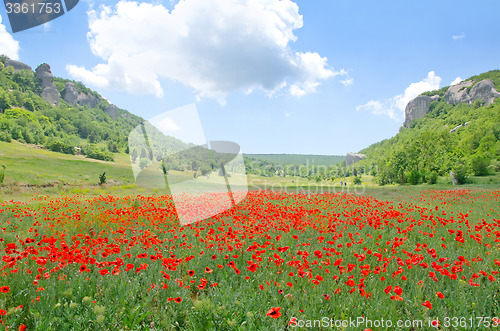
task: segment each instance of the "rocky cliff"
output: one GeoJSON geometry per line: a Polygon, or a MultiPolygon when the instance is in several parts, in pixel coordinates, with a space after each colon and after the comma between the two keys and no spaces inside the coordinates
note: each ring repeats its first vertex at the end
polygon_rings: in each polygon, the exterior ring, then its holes
{"type": "Polygon", "coordinates": [[[69,104],[75,107],[82,106],[86,106],[90,108],[95,108],[99,103],[101,99],[93,95],[86,94],[78,91],[78,89],[74,83],[70,82],[66,82],[65,88],[62,92],[63,99],[69,104]]]}
{"type": "Polygon", "coordinates": [[[490,79],[484,79],[479,81],[472,80],[464,81],[454,85],[450,86],[442,98],[438,95],[433,96],[421,95],[416,97],[407,104],[405,111],[405,119],[404,126],[409,128],[412,121],[415,119],[423,118],[429,111],[430,103],[435,100],[443,100],[452,105],[456,105],[464,103],[468,104],[472,104],[478,99],[486,105],[493,103],[496,99],[500,97],[500,92],[495,87],[494,82],[490,79]]]}
{"type": "Polygon", "coordinates": [[[21,70],[28,70],[32,71],[32,68],[28,65],[24,63],[17,61],[9,59],[8,58],[5,62],[5,67],[12,67],[14,68],[14,72],[17,72],[21,70]]]}
{"type": "Polygon", "coordinates": [[[365,156],[367,155],[356,153],[347,153],[346,156],[346,166],[350,166],[350,165],[360,161],[368,156],[365,156]]]}
{"type": "Polygon", "coordinates": [[[47,63],[42,63],[35,71],[35,75],[39,81],[42,91],[40,95],[49,103],[57,107],[60,103],[60,94],[56,87],[54,83],[54,78],[51,72],[50,67],[47,63]]]}

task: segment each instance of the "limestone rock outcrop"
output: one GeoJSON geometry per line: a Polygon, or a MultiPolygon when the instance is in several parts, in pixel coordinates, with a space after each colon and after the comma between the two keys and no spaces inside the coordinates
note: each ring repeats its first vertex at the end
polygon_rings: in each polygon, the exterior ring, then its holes
{"type": "Polygon", "coordinates": [[[9,59],[8,58],[5,62],[5,66],[6,68],[9,67],[9,66],[14,68],[14,72],[17,72],[23,70],[28,70],[32,71],[32,68],[28,65],[24,63],[17,61],[9,59]]]}
{"type": "Polygon", "coordinates": [[[346,156],[346,166],[349,166],[360,161],[365,158],[366,158],[366,155],[358,153],[347,153],[346,156]]]}
{"type": "Polygon", "coordinates": [[[80,92],[75,84],[71,82],[67,82],[63,91],[63,99],[69,104],[75,107],[81,106],[85,106],[89,108],[95,108],[100,103],[100,99],[93,95],[88,94],[80,92]]]}
{"type": "Polygon", "coordinates": [[[77,102],[79,93],[77,88],[74,83],[70,82],[65,83],[65,88],[62,93],[63,99],[69,104],[75,107],[79,106],[78,105],[77,102]]]}
{"type": "Polygon", "coordinates": [[[90,108],[95,108],[99,103],[99,99],[96,97],[92,95],[81,93],[79,93],[77,100],[78,105],[81,106],[86,106],[90,108]]]}
{"type": "MultiPolygon", "coordinates": [[[[478,100],[482,101],[486,106],[494,102],[498,98],[500,98],[500,92],[496,89],[493,81],[489,79],[485,79],[478,82],[473,80],[466,81],[450,86],[442,98],[449,104],[454,105],[463,104],[461,103],[471,104],[478,100]]],[[[424,95],[420,95],[410,101],[407,105],[405,111],[405,119],[404,126],[409,128],[411,123],[414,119],[423,118],[429,111],[430,103],[433,101],[442,99],[438,95],[430,97],[424,95]]]]}
{"type": "Polygon", "coordinates": [[[423,118],[429,111],[429,107],[431,102],[433,101],[431,97],[424,95],[420,95],[410,101],[407,105],[405,111],[405,118],[404,127],[410,127],[410,123],[415,119],[419,118],[423,118]]]}
{"type": "Polygon", "coordinates": [[[448,90],[444,96],[445,101],[450,104],[455,105],[462,103],[470,103],[470,98],[467,89],[473,85],[474,81],[470,81],[460,82],[460,83],[450,86],[448,90]]]}
{"type": "Polygon", "coordinates": [[[479,82],[472,87],[469,92],[471,103],[475,102],[477,100],[482,100],[486,106],[494,102],[498,98],[500,97],[500,93],[496,89],[494,83],[490,79],[486,79],[479,82]]]}
{"type": "Polygon", "coordinates": [[[42,63],[35,71],[35,75],[39,81],[42,90],[41,97],[51,104],[57,106],[60,104],[60,94],[53,82],[53,76],[51,72],[50,67],[47,63],[42,63]]]}
{"type": "Polygon", "coordinates": [[[106,109],[105,111],[109,116],[115,120],[117,120],[118,114],[118,107],[114,105],[109,105],[106,109]]]}

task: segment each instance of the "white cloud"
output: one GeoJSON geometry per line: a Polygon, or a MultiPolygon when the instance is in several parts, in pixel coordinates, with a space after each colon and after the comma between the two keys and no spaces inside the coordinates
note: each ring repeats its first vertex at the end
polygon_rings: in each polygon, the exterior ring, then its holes
{"type": "Polygon", "coordinates": [[[173,121],[173,119],[167,117],[161,120],[157,123],[155,123],[155,126],[160,129],[161,132],[172,132],[179,131],[180,129],[178,125],[173,121]]]}
{"type": "Polygon", "coordinates": [[[403,93],[382,101],[371,100],[367,103],[356,108],[357,111],[361,110],[370,111],[375,115],[384,115],[388,116],[395,121],[399,122],[403,120],[405,108],[409,101],[413,99],[422,93],[425,92],[439,89],[442,78],[436,75],[434,71],[430,71],[425,79],[419,82],[413,83],[408,86],[403,93]]]}
{"type": "Polygon", "coordinates": [[[93,54],[102,59],[102,63],[90,69],[75,65],[68,65],[67,69],[72,77],[95,86],[123,90],[133,93],[163,95],[160,79],[165,78],[179,82],[194,89],[199,97],[212,97],[222,102],[228,93],[236,90],[253,91],[260,89],[272,95],[282,90],[298,97],[315,92],[321,82],[337,75],[347,75],[346,71],[334,71],[327,63],[327,59],[314,52],[295,52],[290,47],[290,43],[296,40],[294,30],[302,28],[303,22],[297,5],[290,0],[180,0],[170,12],[164,5],[122,0],[115,6],[101,6],[99,10],[89,10],[89,31],[87,35],[93,54]]]}
{"type": "Polygon", "coordinates": [[[452,38],[453,40],[457,40],[464,39],[466,36],[464,32],[460,33],[462,34],[457,35],[453,35],[452,38]]]}
{"type": "Polygon", "coordinates": [[[349,78],[347,79],[339,81],[345,86],[349,86],[353,84],[354,83],[354,79],[353,78],[349,78]]]}
{"type": "Polygon", "coordinates": [[[20,48],[19,46],[19,42],[14,39],[11,34],[6,31],[6,27],[2,23],[2,19],[0,15],[0,54],[4,54],[8,56],[12,59],[15,60],[19,60],[19,52],[20,48]]]}
{"type": "Polygon", "coordinates": [[[451,82],[450,86],[455,85],[463,81],[464,80],[460,77],[458,77],[452,82],[451,82]]]}

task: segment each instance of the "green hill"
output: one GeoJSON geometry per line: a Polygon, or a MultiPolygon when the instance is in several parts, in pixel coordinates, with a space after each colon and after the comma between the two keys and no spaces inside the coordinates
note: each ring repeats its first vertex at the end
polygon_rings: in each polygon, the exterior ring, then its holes
{"type": "MultiPolygon", "coordinates": [[[[378,169],[371,172],[377,176],[379,184],[400,183],[417,184],[423,182],[434,183],[437,176],[441,176],[453,171],[459,182],[465,182],[468,175],[484,176],[500,170],[500,104],[499,99],[486,107],[478,100],[470,105],[466,103],[451,105],[442,99],[431,102],[428,113],[422,118],[413,120],[409,128],[402,127],[395,137],[374,144],[359,152],[368,155],[367,159],[357,163],[356,167],[367,169],[378,169]]],[[[467,79],[474,80],[474,84],[484,79],[491,79],[494,83],[496,88],[500,89],[500,70],[495,70],[467,79]]],[[[444,95],[449,87],[445,87],[438,91],[425,92],[424,95],[444,95]]]]}
{"type": "Polygon", "coordinates": [[[314,155],[292,154],[245,154],[246,158],[265,161],[269,163],[275,163],[285,165],[289,164],[300,165],[323,165],[330,166],[335,165],[345,160],[345,156],[331,155],[314,155]]]}

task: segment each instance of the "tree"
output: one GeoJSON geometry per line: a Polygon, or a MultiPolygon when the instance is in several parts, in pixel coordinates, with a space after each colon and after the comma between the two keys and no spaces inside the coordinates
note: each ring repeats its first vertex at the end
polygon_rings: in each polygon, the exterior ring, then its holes
{"type": "Polygon", "coordinates": [[[5,171],[6,167],[3,163],[0,167],[0,185],[2,185],[4,181],[5,177],[5,171]]]}
{"type": "Polygon", "coordinates": [[[139,162],[139,168],[142,170],[148,166],[150,161],[148,160],[150,159],[145,158],[141,158],[139,162]]]}
{"type": "Polygon", "coordinates": [[[106,172],[103,172],[103,173],[99,175],[99,177],[100,185],[104,185],[106,182],[106,172]]]}
{"type": "Polygon", "coordinates": [[[475,175],[478,176],[485,176],[489,174],[488,167],[490,164],[490,159],[483,155],[477,155],[472,158],[471,166],[472,164],[472,169],[475,175]]]}
{"type": "Polygon", "coordinates": [[[161,163],[161,167],[164,174],[165,175],[169,174],[168,173],[168,169],[167,166],[162,158],[161,163]]]}
{"type": "Polygon", "coordinates": [[[134,148],[131,154],[131,159],[133,163],[135,163],[137,159],[138,155],[136,148],[135,150],[134,148]]]}
{"type": "Polygon", "coordinates": [[[143,148],[142,147],[140,154],[140,158],[143,159],[147,157],[146,150],[143,148]]]}

